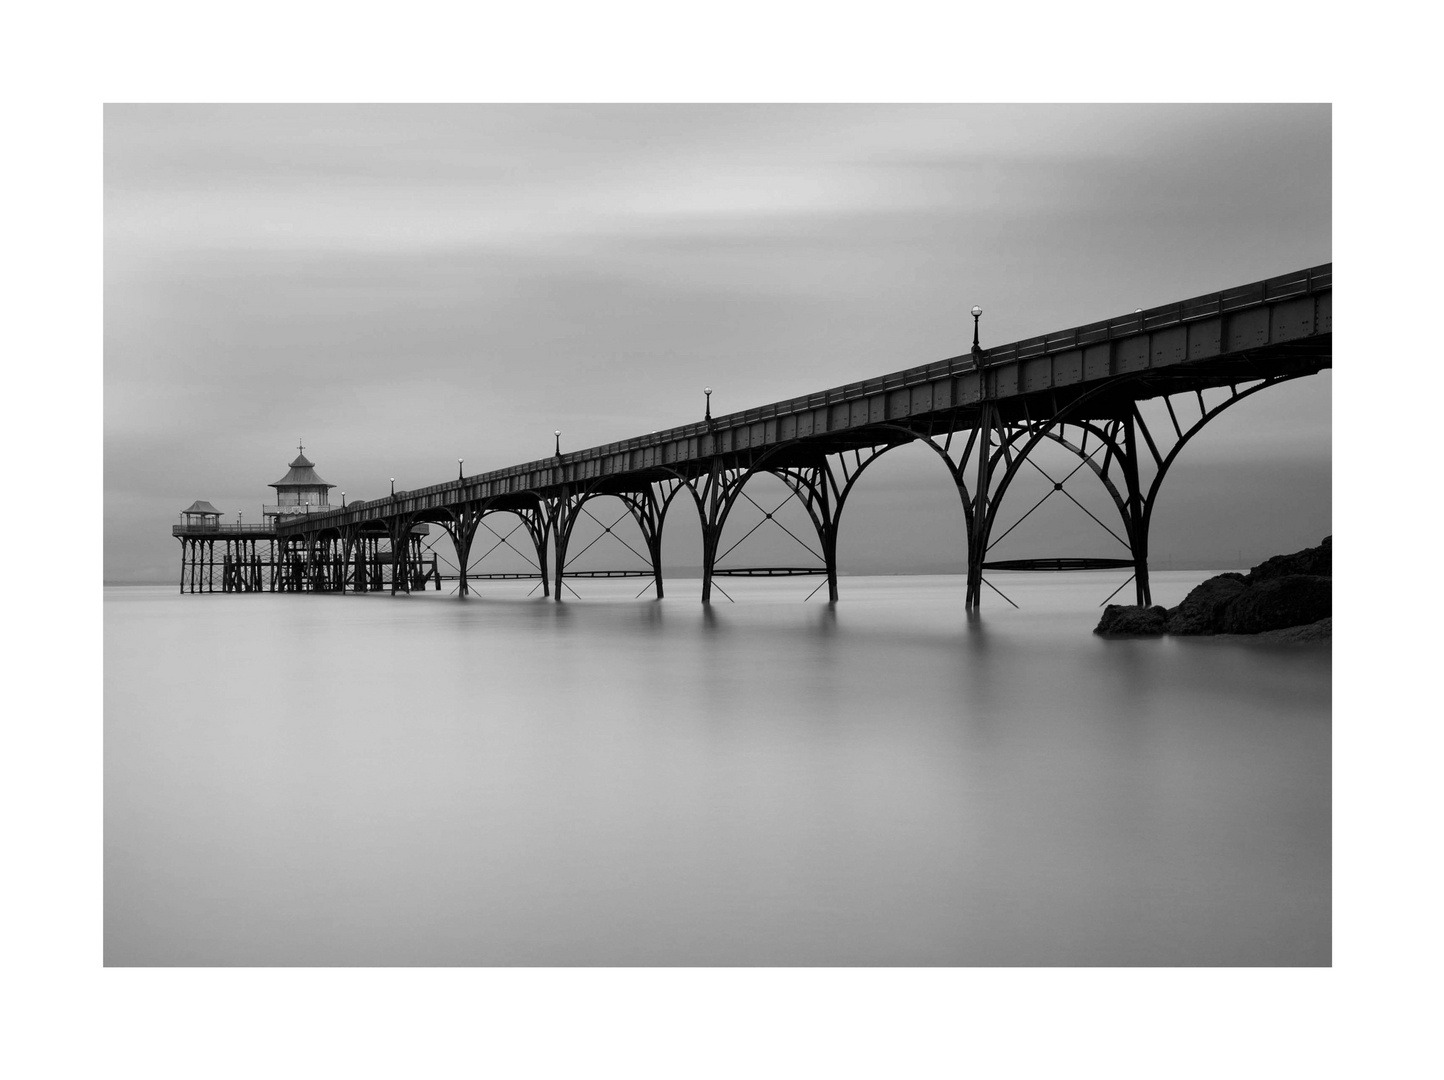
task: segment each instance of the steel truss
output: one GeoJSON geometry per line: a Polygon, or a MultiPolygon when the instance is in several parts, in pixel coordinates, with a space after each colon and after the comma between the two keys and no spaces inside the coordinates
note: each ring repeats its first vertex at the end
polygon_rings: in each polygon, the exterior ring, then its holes
{"type": "Polygon", "coordinates": [[[681,485],[680,480],[670,479],[641,488],[616,489],[602,482],[574,488],[566,485],[556,493],[527,492],[511,493],[502,498],[478,501],[443,511],[443,517],[428,519],[440,525],[454,546],[458,563],[448,566],[457,572],[459,595],[470,595],[472,580],[535,579],[544,596],[578,595],[566,581],[566,577],[650,577],[658,599],[664,590],[661,562],[661,536],[666,512],[681,485]],[[646,565],[646,570],[567,571],[567,565],[608,535],[635,555],[646,565]],[[472,572],[476,564],[503,547],[517,553],[530,567],[532,572],[488,574],[472,572]],[[594,515],[586,504],[606,496],[619,499],[626,511],[610,523],[594,515]],[[585,518],[596,522],[603,530],[577,553],[568,552],[576,525],[585,518]],[[617,526],[628,516],[638,523],[646,549],[644,554],[616,533],[617,526]],[[512,514],[520,523],[504,533],[492,527],[486,519],[495,514],[512,514]],[[513,543],[512,536],[525,529],[535,557],[513,543]],[[490,533],[485,551],[472,556],[482,532],[490,533]],[[555,561],[550,557],[549,546],[555,550],[555,561]]]}
{"type": "Polygon", "coordinates": [[[679,477],[669,477],[639,486],[620,487],[604,478],[576,489],[564,485],[560,494],[545,502],[553,534],[556,557],[554,596],[560,601],[565,590],[577,595],[565,582],[568,561],[576,559],[608,536],[637,558],[647,569],[592,571],[572,571],[572,577],[649,577],[653,580],[637,596],[652,588],[657,599],[663,599],[665,592],[661,552],[663,529],[667,513],[684,484],[679,477]],[[601,528],[601,532],[573,555],[569,551],[575,527],[585,516],[601,528]],[[622,503],[625,512],[611,521],[603,520],[588,509],[587,504],[602,497],[613,497],[622,503]],[[616,532],[617,526],[630,516],[640,531],[645,552],[639,550],[616,532]]]}
{"type": "Polygon", "coordinates": [[[805,574],[825,575],[831,602],[837,600],[837,530],[843,505],[861,471],[891,446],[885,445],[856,448],[830,454],[815,454],[783,460],[776,451],[759,453],[729,466],[715,459],[708,473],[681,481],[692,496],[699,514],[703,543],[703,603],[710,602],[713,587],[730,599],[714,579],[720,576],[787,576],[805,574]],[[781,529],[817,560],[815,566],[722,567],[721,562],[768,521],[781,529]],[[762,513],[762,519],[729,547],[721,549],[722,534],[730,514],[744,499],[762,513]],[[777,477],[788,489],[788,499],[770,509],[755,500],[744,490],[751,479],[763,473],[777,477]],[[818,548],[814,548],[775,517],[779,509],[796,498],[816,531],[818,548]]]}
{"type": "Polygon", "coordinates": [[[496,576],[484,574],[472,575],[471,568],[503,545],[518,553],[530,563],[532,558],[510,542],[510,537],[522,529],[526,529],[536,555],[536,560],[533,564],[549,596],[549,588],[546,583],[547,545],[550,522],[541,499],[537,497],[534,502],[518,506],[497,506],[494,501],[484,500],[446,511],[447,516],[438,521],[453,544],[457,561],[455,566],[458,576],[457,593],[463,597],[470,595],[472,577],[484,579],[496,576]],[[498,513],[513,513],[521,522],[505,535],[497,532],[485,519],[498,513]],[[496,540],[482,554],[473,559],[472,554],[476,539],[484,531],[496,540]]]}
{"type": "Polygon", "coordinates": [[[1187,371],[1149,370],[1122,376],[1066,400],[1043,394],[1007,403],[992,399],[912,423],[905,419],[870,425],[846,448],[813,449],[794,443],[713,456],[707,463],[654,469],[651,477],[619,476],[539,490],[516,491],[420,513],[380,515],[366,522],[277,540],[267,559],[255,541],[227,541],[218,564],[214,539],[182,538],[182,591],[212,591],[218,565],[222,591],[411,591],[433,580],[440,589],[439,553],[411,530],[420,523],[438,524],[453,544],[459,595],[466,597],[474,579],[535,578],[544,596],[576,595],[566,577],[648,577],[658,600],[665,596],[660,547],[667,513],[684,490],[698,510],[703,550],[702,601],[710,604],[717,577],[811,574],[824,576],[829,602],[838,600],[837,542],[843,508],[865,469],[900,445],[925,445],[945,463],[964,510],[967,553],[967,609],[978,609],[985,586],[1003,595],[984,575],[989,570],[1131,569],[1138,604],[1151,604],[1148,564],[1148,532],[1164,478],[1184,447],[1213,419],[1238,402],[1266,388],[1315,372],[1300,368],[1230,383],[1226,372],[1202,373],[1224,397],[1209,405],[1196,368],[1187,371]],[[1126,551],[1126,557],[995,560],[989,553],[1050,498],[1058,493],[1075,504],[1126,551]],[[797,566],[728,566],[722,561],[767,522],[783,528],[816,562],[797,566]],[[1000,526],[999,510],[1016,477],[1026,468],[1038,471],[1052,486],[1027,510],[1007,527],[1000,526]],[[568,571],[568,565],[607,537],[627,548],[646,569],[568,571]],[[1064,488],[1085,469],[1100,482],[1119,516],[1110,526],[1064,488]],[[524,557],[534,574],[472,574],[471,568],[504,546],[524,557]],[[787,500],[769,509],[746,491],[751,479],[763,473],[777,477],[788,490],[787,500]],[[1072,453],[1078,464],[1056,477],[1031,457],[1045,439],[1072,453]],[[762,513],[762,520],[724,549],[722,535],[732,512],[746,501],[762,513]],[[812,524],[815,543],[789,529],[775,515],[795,498],[812,524]],[[1139,410],[1138,400],[1161,399],[1169,422],[1150,425],[1139,410]],[[593,513],[588,504],[606,495],[620,500],[626,511],[614,519],[593,513]],[[573,530],[587,518],[602,531],[573,554],[573,530]],[[617,527],[629,514],[641,532],[641,547],[617,535],[617,527]],[[486,521],[501,512],[516,515],[520,524],[504,533],[486,521]],[[510,539],[524,529],[536,558],[510,539]],[[485,532],[487,548],[473,558],[476,542],[485,532]]]}
{"type": "Polygon", "coordinates": [[[1174,389],[1183,379],[1151,372],[1133,381],[1148,385],[1163,402],[1173,431],[1154,432],[1139,410],[1136,396],[1113,414],[1094,415],[1103,391],[1117,392],[1117,382],[1056,409],[1048,415],[1009,422],[980,422],[980,429],[988,431],[989,453],[980,453],[970,526],[967,607],[979,607],[984,570],[1023,568],[1022,562],[1032,563],[1030,569],[1085,569],[1130,565],[1138,605],[1152,604],[1148,567],[1148,537],[1153,512],[1167,472],[1187,443],[1224,410],[1262,390],[1312,373],[1293,371],[1221,385],[1228,395],[1210,407],[1197,385],[1174,389]],[[988,563],[987,553],[1055,493],[1062,493],[1129,551],[1129,560],[1032,560],[988,563]],[[1025,464],[1041,473],[1054,487],[995,539],[992,535],[1004,495],[1025,464]],[[1121,536],[1069,494],[1063,485],[1086,465],[1111,497],[1123,525],[1121,536]],[[1081,460],[1072,472],[1057,481],[1030,458],[1031,453],[1045,438],[1065,448],[1081,460]],[[1175,402],[1180,399],[1197,401],[1197,416],[1184,426],[1175,402]],[[1149,470],[1149,483],[1144,488],[1145,469],[1149,470]]]}

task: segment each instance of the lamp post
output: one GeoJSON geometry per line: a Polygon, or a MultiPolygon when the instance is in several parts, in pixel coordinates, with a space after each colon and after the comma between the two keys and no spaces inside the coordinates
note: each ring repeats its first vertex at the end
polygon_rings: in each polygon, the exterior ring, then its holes
{"type": "Polygon", "coordinates": [[[553,432],[556,440],[555,451],[555,456],[561,459],[562,455],[560,449],[560,445],[559,440],[561,432],[558,429],[553,432]]]}
{"type": "Polygon", "coordinates": [[[395,478],[391,476],[390,480],[391,488],[391,496],[394,497],[395,493],[395,488],[394,486],[395,482],[395,478]]]}
{"type": "Polygon", "coordinates": [[[710,396],[712,392],[711,387],[705,387],[704,392],[706,403],[704,419],[710,423],[711,419],[710,408],[710,396]]]}
{"type": "Polygon", "coordinates": [[[346,506],[346,492],[343,490],[341,494],[343,501],[343,508],[347,507],[346,506]]]}
{"type": "Polygon", "coordinates": [[[971,310],[975,325],[974,328],[974,336],[971,350],[974,357],[978,356],[981,352],[979,341],[979,320],[983,309],[979,306],[974,306],[971,310]]]}
{"type": "Polygon", "coordinates": [[[458,458],[458,480],[462,480],[464,478],[463,473],[463,459],[458,458]]]}

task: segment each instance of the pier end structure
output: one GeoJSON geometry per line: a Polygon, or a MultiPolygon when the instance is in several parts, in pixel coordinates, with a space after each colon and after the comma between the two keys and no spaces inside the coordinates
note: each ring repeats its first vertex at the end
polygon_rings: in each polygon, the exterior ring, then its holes
{"type": "Polygon", "coordinates": [[[234,522],[222,521],[223,513],[207,500],[197,500],[179,514],[180,522],[171,528],[182,549],[180,592],[376,591],[412,584],[423,578],[439,583],[435,554],[426,566],[420,544],[429,531],[425,524],[414,525],[405,536],[394,541],[384,527],[359,527],[321,542],[278,536],[277,525],[313,514],[324,514],[333,510],[328,492],[337,486],[321,478],[299,444],[297,457],[289,463],[286,475],[269,485],[274,491],[274,501],[261,505],[260,522],[244,523],[239,512],[234,522]],[[396,574],[398,561],[405,572],[396,574]],[[405,550],[399,561],[395,551],[405,550]]]}

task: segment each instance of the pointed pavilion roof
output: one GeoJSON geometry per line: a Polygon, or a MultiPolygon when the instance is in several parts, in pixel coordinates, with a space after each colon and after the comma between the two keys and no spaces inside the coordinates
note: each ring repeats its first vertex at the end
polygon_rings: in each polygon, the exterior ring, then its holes
{"type": "Polygon", "coordinates": [[[181,512],[184,514],[211,514],[218,515],[222,513],[207,501],[200,500],[196,500],[192,505],[181,512]]]}
{"type": "Polygon", "coordinates": [[[329,489],[336,486],[325,481],[316,474],[313,463],[301,453],[290,463],[288,473],[280,480],[267,485],[276,488],[322,488],[329,489]]]}

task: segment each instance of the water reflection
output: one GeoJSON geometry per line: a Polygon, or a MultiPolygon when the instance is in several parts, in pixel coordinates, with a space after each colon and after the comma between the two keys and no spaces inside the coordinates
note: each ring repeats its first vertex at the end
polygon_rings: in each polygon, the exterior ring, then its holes
{"type": "Polygon", "coordinates": [[[738,581],[738,603],[697,604],[698,583],[670,583],[663,603],[588,588],[588,600],[557,604],[495,589],[461,604],[448,597],[178,597],[166,590],[108,590],[106,608],[106,960],[110,964],[1316,964],[1329,962],[1329,650],[1261,650],[1215,643],[1101,640],[1088,633],[1098,613],[1086,580],[1010,580],[1018,612],[998,604],[969,617],[959,579],[844,578],[841,604],[804,604],[778,583],[738,581]]]}

